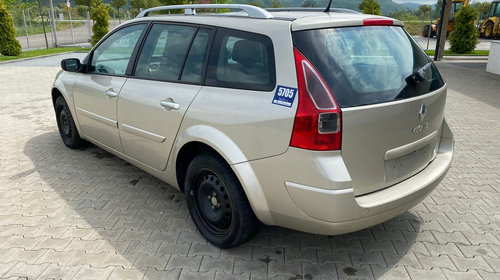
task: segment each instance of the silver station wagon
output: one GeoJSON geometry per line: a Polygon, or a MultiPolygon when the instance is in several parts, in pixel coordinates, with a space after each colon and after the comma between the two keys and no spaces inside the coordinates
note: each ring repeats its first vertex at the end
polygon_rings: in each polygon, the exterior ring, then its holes
{"type": "Polygon", "coordinates": [[[96,45],[82,62],[75,58],[61,61],[63,70],[57,76],[52,89],[52,96],[59,130],[64,144],[70,148],[77,148],[89,141],[157,177],[184,192],[192,219],[200,232],[208,241],[221,248],[237,246],[253,237],[260,222],[325,235],[348,233],[375,225],[403,213],[423,200],[443,179],[451,163],[454,145],[453,136],[444,118],[447,87],[437,68],[397,20],[337,9],[323,11],[295,8],[266,10],[256,7],[236,4],[214,5],[207,4],[157,7],[143,11],[138,17],[115,28],[96,45]],[[168,14],[180,8],[183,14],[168,14]]]}

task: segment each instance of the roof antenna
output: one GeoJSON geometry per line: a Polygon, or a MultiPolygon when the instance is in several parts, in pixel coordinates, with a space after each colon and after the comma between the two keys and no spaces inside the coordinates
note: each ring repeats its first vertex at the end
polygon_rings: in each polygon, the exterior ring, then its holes
{"type": "Polygon", "coordinates": [[[334,0],[329,0],[329,2],[327,6],[323,12],[330,12],[330,8],[333,1],[334,0]]]}

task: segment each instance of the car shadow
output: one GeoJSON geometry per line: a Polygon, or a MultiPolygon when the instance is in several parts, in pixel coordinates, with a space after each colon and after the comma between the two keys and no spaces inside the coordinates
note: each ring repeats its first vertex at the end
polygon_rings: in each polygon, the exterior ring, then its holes
{"type": "Polygon", "coordinates": [[[321,236],[273,226],[262,226],[256,236],[246,244],[229,250],[221,250],[211,245],[199,234],[190,218],[183,194],[179,191],[120,159],[91,144],[78,150],[65,148],[56,130],[31,138],[25,145],[24,152],[34,164],[34,169],[15,175],[11,178],[20,178],[36,171],[44,182],[53,189],[66,204],[53,220],[47,220],[48,226],[55,226],[56,221],[68,221],[75,233],[75,239],[63,250],[84,250],[95,255],[95,263],[100,266],[117,265],[133,269],[145,269],[149,271],[171,270],[174,274],[177,268],[189,268],[192,263],[198,271],[212,270],[221,267],[204,265],[207,258],[229,260],[229,271],[235,274],[245,273],[245,266],[269,276],[286,275],[286,279],[314,279],[322,277],[342,278],[347,277],[380,277],[397,265],[407,265],[412,259],[401,261],[409,251],[419,250],[415,242],[420,233],[421,219],[410,211],[382,224],[357,232],[335,236],[321,236]],[[78,230],[88,229],[89,234],[79,235],[78,230]],[[75,243],[87,241],[85,247],[75,243]]]}

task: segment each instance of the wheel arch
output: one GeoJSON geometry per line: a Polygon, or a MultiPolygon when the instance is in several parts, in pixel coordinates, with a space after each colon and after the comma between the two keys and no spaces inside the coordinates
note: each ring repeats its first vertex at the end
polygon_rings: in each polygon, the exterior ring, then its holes
{"type": "Polygon", "coordinates": [[[257,218],[264,223],[269,224],[273,224],[269,206],[265,197],[262,187],[255,174],[253,169],[241,150],[229,137],[213,127],[209,127],[205,125],[199,125],[187,129],[177,137],[177,151],[173,153],[173,161],[167,169],[176,175],[176,183],[181,191],[184,192],[184,183],[187,168],[192,159],[204,152],[209,152],[222,158],[227,163],[238,179],[257,218]]]}
{"type": "Polygon", "coordinates": [[[184,192],[184,184],[186,172],[189,165],[192,160],[199,155],[203,153],[210,153],[214,155],[219,156],[227,162],[217,151],[208,145],[204,143],[197,141],[194,141],[184,144],[177,154],[176,162],[175,167],[175,171],[178,185],[180,190],[184,192]]]}
{"type": "MultiPolygon", "coordinates": [[[[493,29],[495,26],[495,22],[490,18],[487,19],[483,22],[481,26],[481,30],[483,34],[481,35],[485,35],[487,25],[491,23],[493,25],[493,29]]],[[[493,30],[492,31],[493,33],[493,30]]]]}
{"type": "Polygon", "coordinates": [[[60,89],[56,84],[52,87],[51,93],[52,103],[52,104],[55,110],[55,103],[57,99],[59,96],[63,97],[67,104],[71,114],[75,123],[76,128],[80,136],[83,138],[82,133],[81,135],[80,127],[78,119],[72,98],[69,94],[65,94],[65,91],[60,89]]]}
{"type": "Polygon", "coordinates": [[[63,96],[63,97],[67,102],[67,98],[64,97],[62,93],[57,87],[53,87],[51,91],[52,100],[52,104],[55,105],[56,100],[59,96],[63,96]]]}

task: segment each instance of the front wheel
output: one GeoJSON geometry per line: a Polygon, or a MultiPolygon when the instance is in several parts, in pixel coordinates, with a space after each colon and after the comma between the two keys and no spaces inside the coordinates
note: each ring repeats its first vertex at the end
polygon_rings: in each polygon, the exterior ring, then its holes
{"type": "Polygon", "coordinates": [[[58,96],[56,100],[54,105],[55,109],[58,128],[61,138],[64,144],[68,147],[72,149],[76,149],[81,147],[85,145],[85,141],[81,138],[77,130],[72,116],[68,106],[65,100],[62,96],[58,96]]]}
{"type": "Polygon", "coordinates": [[[230,248],[246,242],[254,236],[257,231],[259,223],[241,186],[237,178],[227,163],[221,158],[210,153],[206,153],[197,157],[190,163],[186,173],[185,188],[185,193],[188,207],[192,218],[200,233],[211,243],[220,248],[230,248]]]}
{"type": "Polygon", "coordinates": [[[484,36],[485,39],[490,39],[494,36],[491,35],[493,35],[494,25],[492,22],[488,22],[485,27],[484,36]]]}

